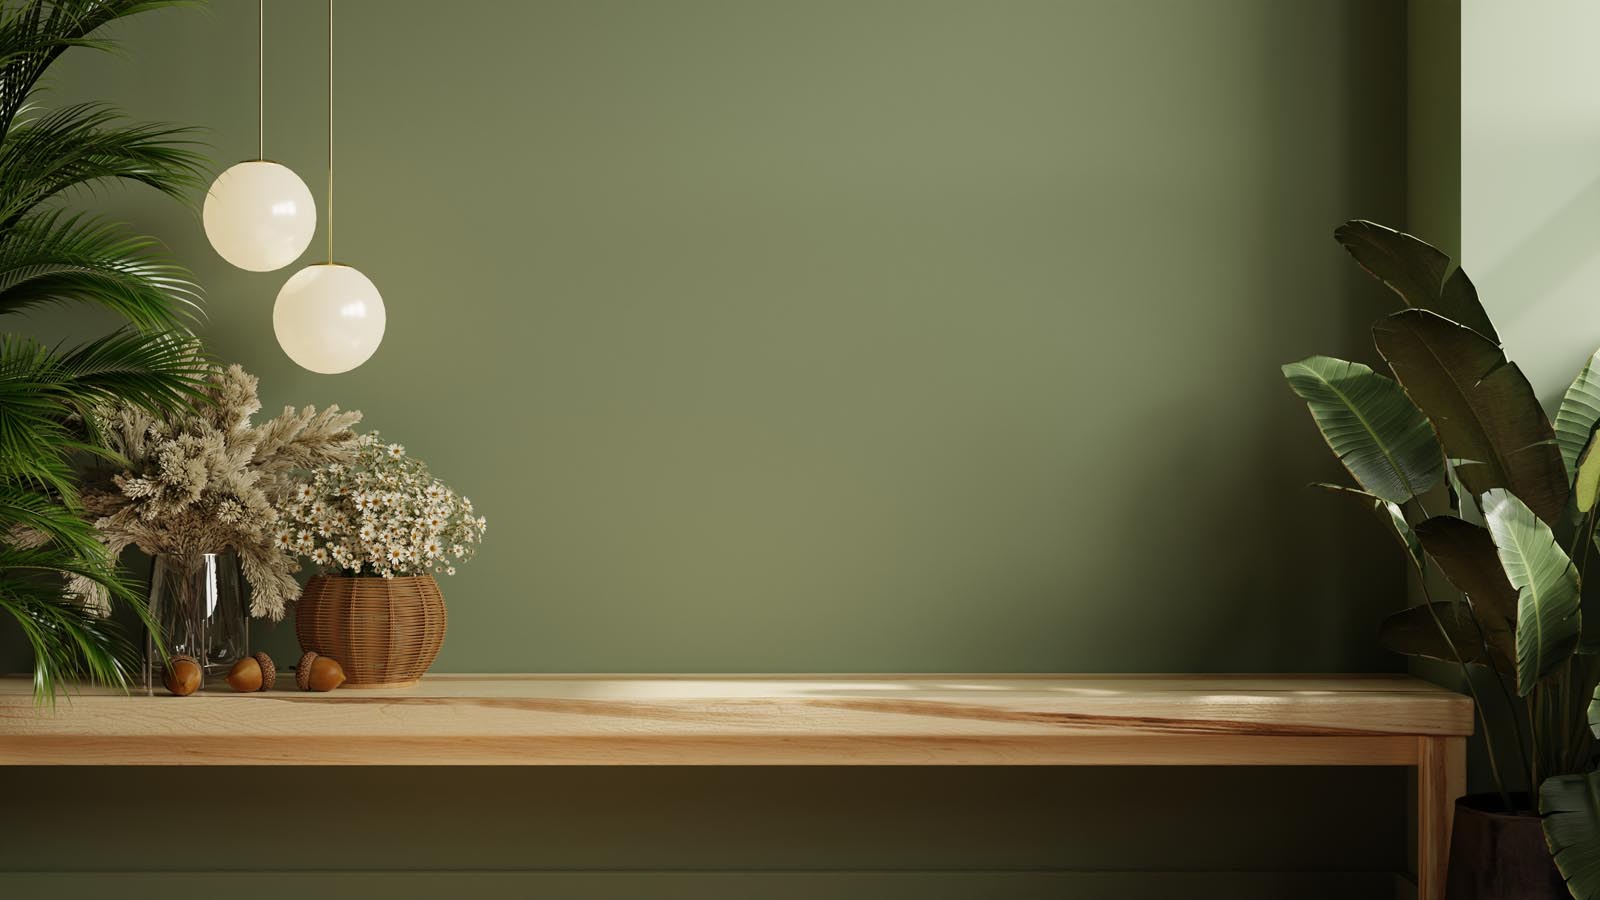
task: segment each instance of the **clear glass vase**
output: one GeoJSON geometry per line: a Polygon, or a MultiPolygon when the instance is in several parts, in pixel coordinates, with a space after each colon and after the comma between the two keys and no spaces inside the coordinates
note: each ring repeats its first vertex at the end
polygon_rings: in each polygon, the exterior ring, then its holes
{"type": "Polygon", "coordinates": [[[243,597],[239,564],[235,553],[203,553],[190,558],[158,556],[153,561],[148,600],[150,614],[159,631],[147,634],[145,677],[148,692],[162,683],[164,671],[155,641],[160,640],[169,655],[188,655],[202,664],[207,682],[224,675],[235,661],[248,653],[248,611],[243,597]]]}

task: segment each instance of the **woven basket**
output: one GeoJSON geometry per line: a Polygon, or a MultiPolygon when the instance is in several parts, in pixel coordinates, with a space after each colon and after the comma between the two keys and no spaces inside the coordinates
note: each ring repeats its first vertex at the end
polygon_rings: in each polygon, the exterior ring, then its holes
{"type": "Polygon", "coordinates": [[[296,607],[296,633],[302,648],[337,660],[347,675],[346,687],[400,687],[414,685],[433,663],[443,643],[447,622],[444,600],[435,579],[430,575],[391,578],[330,576],[317,575],[309,580],[296,607]]]}

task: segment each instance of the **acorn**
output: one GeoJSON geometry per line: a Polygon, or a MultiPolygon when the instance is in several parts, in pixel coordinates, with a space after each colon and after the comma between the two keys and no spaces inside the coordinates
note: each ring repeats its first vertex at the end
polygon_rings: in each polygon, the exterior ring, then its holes
{"type": "Polygon", "coordinates": [[[198,691],[203,682],[203,672],[199,664],[193,657],[186,655],[174,655],[170,659],[164,674],[164,683],[169,692],[177,696],[188,696],[198,691]]]}
{"type": "Polygon", "coordinates": [[[271,691],[276,679],[276,667],[270,657],[261,651],[251,656],[242,658],[234,664],[227,677],[227,682],[238,692],[271,691]]]}
{"type": "Polygon", "coordinates": [[[307,651],[302,657],[296,669],[296,685],[303,691],[327,692],[333,690],[345,682],[346,676],[342,667],[336,660],[318,654],[313,651],[307,651]]]}

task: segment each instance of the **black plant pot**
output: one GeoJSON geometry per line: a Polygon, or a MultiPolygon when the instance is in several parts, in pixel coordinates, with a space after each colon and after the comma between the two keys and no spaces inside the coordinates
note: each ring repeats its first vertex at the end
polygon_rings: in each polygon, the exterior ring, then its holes
{"type": "MultiPolygon", "coordinates": [[[[1570,900],[1570,896],[1545,841],[1541,820],[1535,813],[1504,813],[1498,794],[1478,794],[1458,799],[1455,809],[1446,886],[1446,900],[1570,900]]],[[[1513,796],[1513,802],[1525,808],[1532,808],[1524,796],[1513,796]]]]}

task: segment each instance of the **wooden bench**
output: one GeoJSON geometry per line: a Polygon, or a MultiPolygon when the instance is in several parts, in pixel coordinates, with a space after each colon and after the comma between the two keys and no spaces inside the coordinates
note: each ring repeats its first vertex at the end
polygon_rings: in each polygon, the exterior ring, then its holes
{"type": "Polygon", "coordinates": [[[1418,891],[1423,900],[1441,898],[1453,802],[1464,791],[1464,746],[1474,723],[1469,699],[1420,680],[1398,676],[952,675],[660,676],[436,675],[409,689],[297,693],[290,677],[269,694],[235,695],[226,689],[186,698],[87,691],[62,700],[54,711],[34,707],[26,679],[0,679],[0,764],[27,765],[1120,765],[1404,766],[1416,768],[1418,891]]]}

